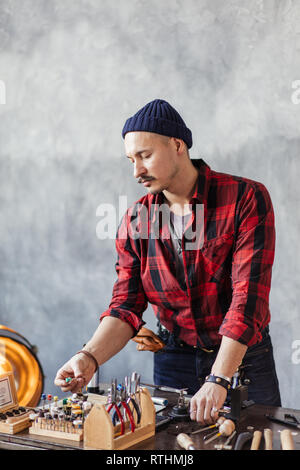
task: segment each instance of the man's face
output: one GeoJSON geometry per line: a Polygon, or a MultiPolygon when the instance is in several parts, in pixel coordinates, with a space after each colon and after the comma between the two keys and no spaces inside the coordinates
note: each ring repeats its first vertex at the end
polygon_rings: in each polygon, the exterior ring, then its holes
{"type": "Polygon", "coordinates": [[[170,187],[179,170],[179,161],[175,143],[172,138],[149,132],[136,131],[127,133],[124,140],[126,155],[133,165],[134,169],[134,177],[147,188],[150,193],[155,194],[164,190],[170,190],[170,187]]]}

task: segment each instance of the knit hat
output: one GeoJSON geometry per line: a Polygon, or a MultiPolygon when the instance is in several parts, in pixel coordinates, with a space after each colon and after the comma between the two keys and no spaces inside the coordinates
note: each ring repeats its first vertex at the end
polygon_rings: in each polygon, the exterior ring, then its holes
{"type": "Polygon", "coordinates": [[[192,145],[192,134],[189,128],[186,127],[185,123],[177,111],[166,101],[159,99],[155,99],[147,104],[134,115],[126,120],[125,124],[122,131],[122,136],[124,139],[126,132],[141,131],[151,132],[171,137],[175,137],[181,139],[186,143],[189,149],[192,145]]]}

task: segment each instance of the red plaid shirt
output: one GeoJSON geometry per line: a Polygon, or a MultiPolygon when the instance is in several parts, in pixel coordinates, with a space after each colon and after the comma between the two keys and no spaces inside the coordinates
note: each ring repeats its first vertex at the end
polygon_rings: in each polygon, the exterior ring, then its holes
{"type": "Polygon", "coordinates": [[[116,239],[117,258],[116,271],[118,276],[113,288],[112,299],[108,309],[100,316],[113,316],[129,323],[136,334],[144,323],[141,316],[150,302],[160,323],[189,345],[208,348],[220,344],[222,334],[249,346],[260,341],[262,331],[270,322],[269,299],[272,265],[274,260],[275,236],[273,207],[268,191],[262,183],[241,177],[214,171],[201,159],[192,161],[199,173],[197,185],[190,203],[193,210],[183,236],[183,257],[186,285],[179,284],[175,274],[175,258],[168,223],[161,221],[159,206],[165,203],[163,193],[145,195],[127,210],[119,226],[116,239]],[[202,242],[194,249],[186,249],[186,235],[189,229],[197,230],[197,223],[199,229],[204,228],[202,242]],[[158,228],[158,236],[141,236],[147,224],[158,228]],[[201,228],[195,214],[196,204],[202,204],[204,217],[201,228]],[[132,237],[133,232],[140,235],[132,237]]]}

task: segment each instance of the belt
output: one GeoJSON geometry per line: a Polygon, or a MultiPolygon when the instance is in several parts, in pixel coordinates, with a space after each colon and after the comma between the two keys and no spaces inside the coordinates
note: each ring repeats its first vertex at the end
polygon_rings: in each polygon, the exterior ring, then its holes
{"type": "Polygon", "coordinates": [[[175,346],[181,347],[185,349],[192,350],[190,351],[200,350],[206,353],[210,354],[215,352],[219,349],[219,345],[213,346],[209,348],[202,347],[198,346],[193,346],[188,344],[165,328],[161,323],[158,323],[158,330],[157,334],[165,344],[166,343],[170,340],[174,343],[175,346]]]}

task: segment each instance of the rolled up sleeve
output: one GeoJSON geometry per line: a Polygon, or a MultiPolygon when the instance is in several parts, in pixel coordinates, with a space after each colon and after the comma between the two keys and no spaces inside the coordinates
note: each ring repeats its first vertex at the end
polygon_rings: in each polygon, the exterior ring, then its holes
{"type": "Polygon", "coordinates": [[[237,235],[233,253],[232,272],[232,299],[230,307],[219,330],[220,334],[231,338],[249,346],[261,341],[262,337],[261,332],[268,324],[270,320],[269,299],[271,284],[272,268],[275,252],[275,236],[274,213],[270,196],[264,185],[260,183],[252,184],[241,201],[238,217],[237,235]]]}
{"type": "Polygon", "coordinates": [[[145,323],[142,319],[143,312],[146,310],[148,302],[142,284],[140,274],[140,259],[136,249],[135,240],[130,237],[128,227],[129,216],[128,211],[123,217],[117,231],[116,242],[117,260],[115,266],[117,274],[117,279],[113,287],[112,298],[110,303],[108,309],[103,312],[100,317],[100,321],[106,316],[110,316],[115,317],[130,324],[133,330],[133,337],[137,334],[140,329],[145,323]]]}

